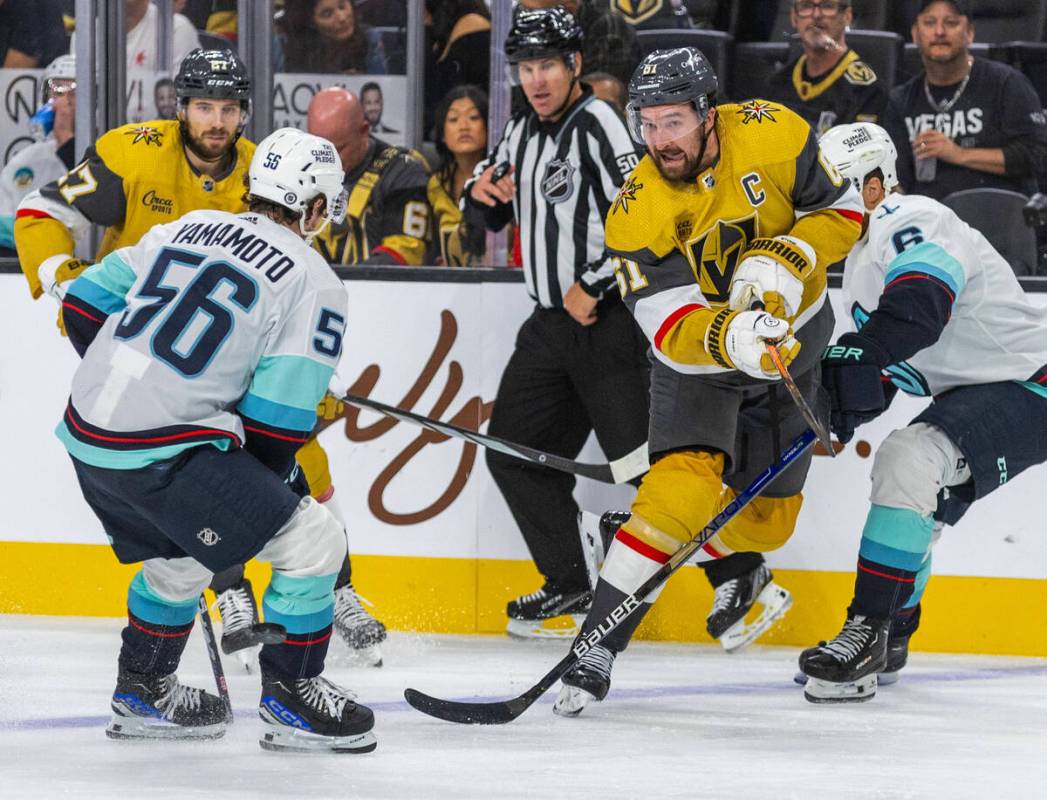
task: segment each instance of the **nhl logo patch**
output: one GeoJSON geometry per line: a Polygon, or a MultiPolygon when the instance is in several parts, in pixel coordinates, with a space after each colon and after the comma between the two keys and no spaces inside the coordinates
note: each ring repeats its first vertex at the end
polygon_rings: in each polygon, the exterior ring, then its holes
{"type": "Polygon", "coordinates": [[[220,541],[220,537],[212,528],[206,527],[199,531],[196,536],[204,545],[210,547],[215,545],[220,541]]]}
{"type": "Polygon", "coordinates": [[[567,160],[554,159],[546,165],[545,173],[540,185],[542,195],[550,203],[561,203],[570,198],[574,192],[574,179],[575,167],[567,160]]]}

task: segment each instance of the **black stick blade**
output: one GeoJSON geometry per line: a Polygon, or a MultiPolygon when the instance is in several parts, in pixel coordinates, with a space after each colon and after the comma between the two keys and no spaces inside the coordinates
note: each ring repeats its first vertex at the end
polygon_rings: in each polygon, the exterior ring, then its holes
{"type": "Polygon", "coordinates": [[[490,725],[507,723],[517,718],[531,703],[519,704],[518,699],[501,702],[480,703],[476,702],[464,702],[438,699],[408,687],[404,692],[404,696],[409,705],[421,712],[435,718],[459,724],[479,724],[490,725]]]}

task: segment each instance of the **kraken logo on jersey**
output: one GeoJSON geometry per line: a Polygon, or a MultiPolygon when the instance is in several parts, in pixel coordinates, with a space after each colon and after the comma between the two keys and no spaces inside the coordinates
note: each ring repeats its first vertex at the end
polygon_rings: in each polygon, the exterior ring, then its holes
{"type": "Polygon", "coordinates": [[[134,127],[124,132],[124,134],[132,137],[131,145],[143,142],[147,145],[154,144],[159,147],[161,145],[162,135],[158,129],[150,126],[143,125],[134,127]]]}
{"type": "Polygon", "coordinates": [[[711,302],[726,302],[729,298],[732,279],[739,261],[757,235],[757,216],[755,212],[746,217],[732,220],[719,220],[711,227],[687,243],[685,252],[698,281],[702,294],[711,302]]]}
{"type": "Polygon", "coordinates": [[[612,9],[627,20],[631,25],[638,25],[656,14],[661,10],[665,0],[612,0],[612,9]]]}
{"type": "Polygon", "coordinates": [[[615,214],[620,209],[627,214],[629,213],[628,203],[636,201],[636,193],[643,188],[643,184],[638,182],[631,176],[621,187],[619,190],[612,207],[612,214],[615,214]]]}
{"type": "Polygon", "coordinates": [[[574,192],[574,179],[575,167],[566,159],[552,159],[546,166],[545,173],[541,183],[541,192],[547,201],[554,204],[563,202],[569,199],[574,192]]]}
{"type": "Polygon", "coordinates": [[[743,116],[742,123],[746,125],[752,120],[759,124],[766,119],[773,123],[777,121],[774,114],[778,112],[780,108],[765,101],[759,100],[752,100],[743,104],[738,108],[737,113],[743,116]]]}

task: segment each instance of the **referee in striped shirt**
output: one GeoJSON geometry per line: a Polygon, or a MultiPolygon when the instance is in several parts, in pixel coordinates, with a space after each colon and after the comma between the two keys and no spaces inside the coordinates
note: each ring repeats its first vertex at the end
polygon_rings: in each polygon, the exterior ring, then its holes
{"type": "MultiPolygon", "coordinates": [[[[618,189],[639,159],[627,129],[617,113],[580,82],[582,31],[569,11],[559,7],[529,11],[518,8],[504,47],[515,81],[521,85],[529,107],[510,119],[496,148],[479,166],[465,190],[467,215],[482,215],[488,229],[499,230],[515,217],[519,225],[526,289],[537,305],[518,333],[515,350],[502,376],[489,426],[489,433],[571,458],[576,457],[593,429],[608,459],[617,459],[646,446],[648,428],[649,376],[646,341],[620,300],[604,241],[604,220],[618,189]],[[493,182],[493,172],[508,161],[509,173],[493,182]]],[[[577,525],[578,508],[572,496],[575,478],[489,450],[486,461],[545,581],[543,588],[508,603],[509,633],[526,636],[542,635],[542,621],[558,615],[585,612],[591,597],[577,525]]]]}

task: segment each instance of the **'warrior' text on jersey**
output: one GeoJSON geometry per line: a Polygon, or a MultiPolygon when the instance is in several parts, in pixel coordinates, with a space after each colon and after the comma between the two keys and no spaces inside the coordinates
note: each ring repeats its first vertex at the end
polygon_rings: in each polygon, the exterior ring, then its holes
{"type": "Polygon", "coordinates": [[[992,248],[983,235],[959,219],[951,210],[928,197],[901,194],[888,196],[871,214],[868,232],[847,258],[843,282],[845,304],[856,328],[860,331],[875,311],[893,317],[885,328],[894,334],[876,337],[892,354],[903,353],[907,356],[886,369],[894,385],[916,396],[936,396],[955,387],[1011,380],[1028,381],[1047,397],[1047,309],[1031,304],[1006,261],[992,248]],[[897,334],[897,319],[920,338],[910,343],[897,334]],[[899,291],[910,296],[901,300],[899,291]]]}
{"type": "MultiPolygon", "coordinates": [[[[779,242],[769,238],[787,234],[806,243],[816,256],[816,263],[794,263],[805,285],[802,301],[791,322],[797,333],[826,305],[826,268],[845,256],[859,235],[861,216],[859,194],[821,155],[816,138],[807,123],[786,108],[761,100],[717,106],[715,129],[720,150],[719,160],[692,182],[664,180],[650,156],[645,156],[618,194],[607,217],[607,246],[618,258],[618,282],[625,301],[652,344],[655,357],[675,370],[693,375],[730,372],[704,348],[705,335],[715,313],[727,307],[735,269],[755,240],[761,239],[760,248],[774,248],[779,242]]],[[[791,257],[806,262],[798,250],[791,257]]]]}
{"type": "Polygon", "coordinates": [[[149,232],[138,244],[112,252],[83,273],[70,287],[63,302],[71,341],[85,353],[74,378],[69,406],[57,433],[71,454],[88,465],[129,470],[171,457],[189,447],[209,444],[223,449],[240,444],[259,455],[251,440],[272,440],[281,451],[283,467],[291,467],[294,450],[306,440],[315,422],[315,408],[327,387],[341,351],[347,304],[344,288],[324,260],[298,236],[264,216],[200,210],[149,232]]]}
{"type": "Polygon", "coordinates": [[[255,146],[242,138],[237,141],[229,167],[218,179],[195,172],[184,152],[178,121],[154,121],[123,126],[103,134],[86,152],[82,161],[64,176],[27,197],[19,207],[14,231],[20,260],[34,297],[42,293],[37,273],[41,263],[52,256],[74,253],[72,233],[88,222],[108,227],[96,257],[100,258],[118,248],[134,244],[154,226],[171,222],[191,211],[204,208],[234,212],[243,211],[244,180],[255,146]]]}

